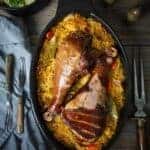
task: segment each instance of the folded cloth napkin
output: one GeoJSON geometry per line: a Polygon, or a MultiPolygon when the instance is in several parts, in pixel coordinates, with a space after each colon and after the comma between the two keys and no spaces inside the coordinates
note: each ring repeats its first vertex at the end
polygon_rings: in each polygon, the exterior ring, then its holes
{"type": "Polygon", "coordinates": [[[29,74],[32,55],[29,44],[27,36],[25,29],[26,28],[17,22],[3,16],[0,16],[0,149],[5,150],[21,150],[43,150],[52,149],[46,143],[42,135],[42,133],[35,118],[34,117],[31,105],[30,95],[29,92],[30,88],[29,83],[30,85],[29,74]],[[24,108],[25,112],[24,129],[24,133],[20,135],[16,133],[16,112],[17,108],[16,107],[18,102],[17,89],[18,77],[19,61],[19,57],[21,56],[25,57],[26,63],[26,71],[25,94],[24,100],[25,106],[24,108]],[[12,101],[11,99],[12,105],[12,123],[8,130],[5,129],[6,111],[7,113],[6,100],[6,94],[5,83],[6,85],[5,76],[5,70],[4,72],[5,64],[5,56],[8,54],[13,54],[15,58],[14,71],[14,82],[13,87],[14,91],[12,95],[12,101]]]}

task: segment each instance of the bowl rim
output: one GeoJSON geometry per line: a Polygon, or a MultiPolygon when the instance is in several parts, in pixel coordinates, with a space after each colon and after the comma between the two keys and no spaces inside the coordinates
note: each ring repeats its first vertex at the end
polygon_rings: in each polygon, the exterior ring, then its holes
{"type": "Polygon", "coordinates": [[[39,0],[35,0],[35,1],[28,5],[26,5],[22,7],[12,7],[6,4],[4,4],[0,5],[0,7],[1,9],[13,11],[17,10],[20,11],[18,10],[29,9],[27,8],[31,7],[36,4],[39,0]]]}

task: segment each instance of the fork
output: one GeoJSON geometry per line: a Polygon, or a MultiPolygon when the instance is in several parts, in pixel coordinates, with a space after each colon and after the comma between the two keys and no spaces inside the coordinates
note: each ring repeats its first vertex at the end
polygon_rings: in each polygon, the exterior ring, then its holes
{"type": "Polygon", "coordinates": [[[12,108],[11,104],[12,94],[11,96],[12,88],[12,81],[13,69],[13,65],[14,59],[13,55],[7,55],[6,58],[6,66],[5,70],[6,74],[6,83],[7,95],[7,99],[6,104],[7,110],[5,123],[5,127],[8,132],[9,130],[9,129],[12,125],[12,108]]]}
{"type": "Polygon", "coordinates": [[[23,94],[24,86],[26,78],[25,73],[26,75],[26,70],[25,59],[24,57],[20,57],[19,62],[20,62],[19,75],[19,90],[20,94],[17,107],[17,129],[16,127],[17,133],[22,133],[24,130],[24,109],[23,102],[24,104],[23,99],[23,94]]]}
{"type": "Polygon", "coordinates": [[[9,129],[12,125],[12,108],[10,102],[10,98],[6,103],[7,110],[5,123],[5,127],[6,131],[9,131],[9,129]]]}
{"type": "Polygon", "coordinates": [[[139,70],[140,78],[138,79],[137,71],[137,67],[136,58],[133,59],[133,63],[134,77],[134,100],[136,108],[137,109],[134,115],[134,116],[137,121],[137,125],[138,141],[138,149],[141,150],[146,150],[145,133],[145,128],[146,118],[147,114],[145,113],[144,108],[146,102],[145,93],[144,79],[143,66],[143,61],[140,54],[138,53],[140,58],[139,59],[139,65],[140,63],[139,68],[140,68],[139,70]],[[140,90],[141,92],[139,93],[138,87],[140,86],[141,87],[140,90]],[[140,83],[140,85],[137,84],[140,83]]]}

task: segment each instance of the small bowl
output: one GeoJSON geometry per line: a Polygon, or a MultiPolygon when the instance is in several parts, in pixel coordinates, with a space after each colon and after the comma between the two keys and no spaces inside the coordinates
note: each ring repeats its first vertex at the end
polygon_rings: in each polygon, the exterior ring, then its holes
{"type": "Polygon", "coordinates": [[[36,0],[36,1],[26,6],[21,7],[17,8],[13,7],[10,7],[5,4],[0,5],[0,9],[7,11],[7,12],[16,16],[26,16],[34,13],[38,11],[44,7],[50,0],[36,0]]]}

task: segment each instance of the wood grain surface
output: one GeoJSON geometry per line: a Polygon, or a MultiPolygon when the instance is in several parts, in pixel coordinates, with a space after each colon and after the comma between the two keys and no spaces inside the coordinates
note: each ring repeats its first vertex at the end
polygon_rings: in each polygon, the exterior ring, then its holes
{"type": "MultiPolygon", "coordinates": [[[[126,51],[129,58],[130,63],[130,67],[132,63],[133,51],[140,48],[142,56],[144,60],[144,70],[145,82],[147,98],[147,104],[145,107],[146,110],[150,117],[150,9],[147,13],[142,13],[142,16],[139,21],[134,24],[128,24],[126,20],[126,12],[127,12],[129,8],[134,6],[141,1],[144,3],[147,1],[141,0],[118,0],[117,3],[112,6],[107,6],[101,1],[103,0],[95,0],[95,5],[94,5],[98,15],[102,17],[106,22],[110,24],[119,37],[126,51]]],[[[35,50],[38,43],[39,37],[41,33],[48,23],[56,13],[57,5],[58,1],[56,0],[51,0],[48,5],[37,13],[32,15],[32,16],[25,17],[21,19],[19,18],[21,20],[27,25],[27,28],[29,33],[29,37],[31,42],[32,50],[31,52],[34,53],[35,50]]],[[[137,150],[136,131],[136,124],[135,120],[128,118],[127,120],[126,118],[124,125],[115,139],[109,148],[111,150],[137,150]]],[[[149,121],[146,126],[147,126],[147,134],[149,145],[148,150],[150,149],[150,121],[149,121]]],[[[5,12],[0,11],[0,14],[3,14],[5,12]]]]}

